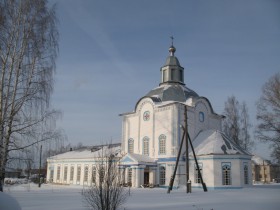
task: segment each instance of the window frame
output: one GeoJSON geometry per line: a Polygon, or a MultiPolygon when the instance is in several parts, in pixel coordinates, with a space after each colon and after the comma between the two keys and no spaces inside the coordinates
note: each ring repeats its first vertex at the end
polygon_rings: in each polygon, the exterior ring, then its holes
{"type": "Polygon", "coordinates": [[[199,122],[203,123],[205,120],[205,116],[204,112],[200,111],[199,114],[199,122]]]}
{"type": "Polygon", "coordinates": [[[128,141],[128,153],[130,153],[130,154],[134,153],[134,139],[133,138],[129,138],[128,141]]]}
{"type": "Polygon", "coordinates": [[[92,180],[91,178],[92,183],[96,184],[96,178],[97,172],[96,167],[94,164],[92,167],[92,177],[91,175],[92,180]]]}
{"type": "Polygon", "coordinates": [[[166,135],[162,134],[161,134],[158,139],[158,145],[159,149],[158,154],[161,155],[165,155],[166,153],[166,135]]]}
{"type": "MultiPolygon", "coordinates": [[[[194,182],[197,183],[202,183],[202,182],[199,176],[198,171],[197,165],[195,163],[194,168],[194,172],[195,170],[194,177],[194,182]]],[[[198,163],[198,165],[200,172],[200,173],[203,178],[203,164],[202,163],[198,163]]]]}
{"type": "Polygon", "coordinates": [[[132,168],[128,168],[128,173],[127,182],[130,187],[132,184],[132,168]]]}
{"type": "Polygon", "coordinates": [[[50,171],[50,182],[52,183],[54,179],[54,170],[52,168],[50,171]]]}
{"type": "Polygon", "coordinates": [[[89,167],[87,164],[84,168],[84,182],[88,182],[88,179],[89,167]]]}
{"type": "Polygon", "coordinates": [[[231,174],[231,163],[229,162],[225,162],[227,163],[222,163],[222,185],[227,185],[225,186],[232,185],[231,174]]]}
{"type": "Polygon", "coordinates": [[[67,181],[67,177],[68,173],[67,175],[68,171],[68,166],[66,166],[68,165],[64,166],[64,176],[63,180],[66,181],[67,181]]]}
{"type": "Polygon", "coordinates": [[[60,180],[61,170],[61,166],[59,164],[57,167],[57,175],[56,179],[59,180],[60,180]]]}
{"type": "Polygon", "coordinates": [[[79,182],[80,184],[81,174],[81,165],[78,165],[77,168],[77,173],[76,182],[79,182]]]}
{"type": "Polygon", "coordinates": [[[142,154],[145,155],[149,156],[149,138],[146,136],[145,136],[142,141],[143,145],[143,150],[142,154]]]}
{"type": "Polygon", "coordinates": [[[247,185],[249,184],[249,169],[247,161],[246,164],[245,162],[243,166],[244,178],[244,184],[247,185]]]}
{"type": "Polygon", "coordinates": [[[74,178],[74,167],[72,164],[70,167],[70,182],[73,182],[74,178]]]}
{"type": "Polygon", "coordinates": [[[160,165],[159,168],[159,184],[160,186],[164,186],[166,183],[166,166],[164,165],[160,165]]]}

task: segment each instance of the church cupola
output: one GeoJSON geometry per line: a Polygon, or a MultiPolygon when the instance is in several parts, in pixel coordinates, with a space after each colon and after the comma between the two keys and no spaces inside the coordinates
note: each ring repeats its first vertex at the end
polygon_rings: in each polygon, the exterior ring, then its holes
{"type": "Polygon", "coordinates": [[[173,45],[173,37],[171,37],[172,41],[172,45],[170,46],[169,51],[170,55],[167,58],[165,64],[161,69],[161,84],[170,83],[177,83],[185,85],[184,84],[184,68],[180,66],[180,64],[176,56],[174,55],[176,51],[176,49],[173,45]]]}

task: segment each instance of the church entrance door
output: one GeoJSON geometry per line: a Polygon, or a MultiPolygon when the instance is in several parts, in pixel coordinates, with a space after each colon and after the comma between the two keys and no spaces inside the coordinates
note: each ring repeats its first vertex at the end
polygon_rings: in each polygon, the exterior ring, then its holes
{"type": "Polygon", "coordinates": [[[147,185],[148,187],[149,183],[149,172],[144,172],[144,185],[147,185]]]}

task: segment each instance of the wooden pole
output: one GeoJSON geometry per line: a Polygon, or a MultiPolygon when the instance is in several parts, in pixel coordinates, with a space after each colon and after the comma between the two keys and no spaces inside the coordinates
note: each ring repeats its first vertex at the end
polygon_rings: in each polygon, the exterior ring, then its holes
{"type": "MultiPolygon", "coordinates": [[[[191,191],[191,185],[190,187],[188,183],[189,179],[189,156],[188,139],[188,135],[186,135],[185,138],[185,146],[186,154],[185,152],[186,156],[186,193],[190,193],[191,191]]],[[[188,134],[188,126],[187,119],[188,121],[187,111],[187,107],[185,104],[185,120],[184,118],[185,124],[185,133],[188,134]]]]}
{"type": "Polygon", "coordinates": [[[189,140],[191,147],[194,157],[197,169],[198,169],[198,175],[201,181],[204,191],[205,193],[207,190],[207,189],[206,185],[203,180],[200,170],[197,159],[195,153],[191,140],[189,135],[187,132],[187,136],[189,140]]]}
{"type": "Polygon", "coordinates": [[[40,180],[41,176],[41,163],[42,149],[42,144],[40,147],[40,154],[39,167],[39,182],[38,187],[41,187],[41,178],[40,180]]]}

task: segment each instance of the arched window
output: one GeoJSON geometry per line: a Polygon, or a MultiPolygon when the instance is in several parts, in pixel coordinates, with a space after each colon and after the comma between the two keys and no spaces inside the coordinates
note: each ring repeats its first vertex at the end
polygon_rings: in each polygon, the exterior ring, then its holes
{"type": "Polygon", "coordinates": [[[134,153],[134,141],[131,137],[128,141],[128,153],[134,153]]]}
{"type": "Polygon", "coordinates": [[[94,165],[92,168],[92,183],[96,183],[96,168],[94,165]]]}
{"type": "Polygon", "coordinates": [[[199,120],[200,122],[204,122],[205,117],[204,116],[204,112],[199,112],[199,120]]]}
{"type": "Polygon", "coordinates": [[[160,183],[158,184],[162,185],[165,185],[166,177],[166,170],[164,166],[160,166],[159,171],[159,177],[160,175],[159,179],[160,183]]]}
{"type": "Polygon", "coordinates": [[[88,180],[88,166],[85,166],[84,171],[84,182],[87,182],[88,180]]]}
{"type": "Polygon", "coordinates": [[[159,154],[166,154],[166,136],[162,134],[162,135],[159,136],[159,154]]]}
{"type": "Polygon", "coordinates": [[[246,164],[244,164],[244,184],[249,184],[249,177],[248,174],[249,176],[248,171],[248,165],[246,164]]]}
{"type": "Polygon", "coordinates": [[[222,184],[225,185],[231,185],[231,167],[230,163],[223,163],[222,166],[222,184]]]}
{"type": "Polygon", "coordinates": [[[143,140],[143,155],[149,155],[149,138],[148,137],[144,137],[143,140]]]}

